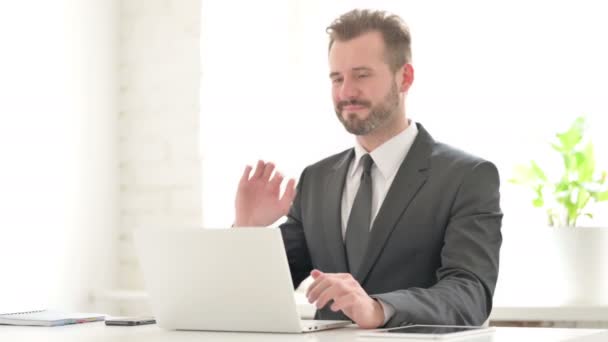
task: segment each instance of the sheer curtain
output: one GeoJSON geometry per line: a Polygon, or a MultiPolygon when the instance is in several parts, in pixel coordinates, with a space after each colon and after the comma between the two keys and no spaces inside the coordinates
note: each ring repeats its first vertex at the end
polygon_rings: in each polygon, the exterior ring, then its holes
{"type": "Polygon", "coordinates": [[[93,289],[115,287],[114,249],[115,229],[117,225],[117,184],[115,72],[117,6],[115,1],[99,0],[85,2],[63,0],[50,2],[1,2],[0,7],[0,41],[3,47],[0,68],[0,209],[0,313],[49,308],[64,310],[93,310],[90,299],[93,289]]]}

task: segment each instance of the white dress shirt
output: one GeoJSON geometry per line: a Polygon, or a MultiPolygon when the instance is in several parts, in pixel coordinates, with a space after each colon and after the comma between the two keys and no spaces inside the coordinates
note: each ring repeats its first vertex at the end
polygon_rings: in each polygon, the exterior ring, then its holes
{"type": "MultiPolygon", "coordinates": [[[[407,128],[369,153],[374,162],[371,168],[372,186],[372,201],[370,229],[392,183],[400,166],[404,160],[412,145],[418,133],[417,125],[411,119],[407,128]]],[[[349,167],[347,174],[341,202],[342,234],[344,240],[348,220],[353,203],[360,184],[361,175],[363,171],[363,167],[360,162],[362,156],[368,152],[356,141],[354,148],[355,155],[349,167]]],[[[385,317],[385,323],[394,315],[394,308],[378,299],[383,308],[385,317]]]]}

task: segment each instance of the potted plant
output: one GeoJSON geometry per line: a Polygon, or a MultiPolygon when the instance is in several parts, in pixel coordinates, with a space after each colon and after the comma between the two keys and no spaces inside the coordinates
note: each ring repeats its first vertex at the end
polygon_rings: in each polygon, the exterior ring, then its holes
{"type": "Polygon", "coordinates": [[[590,203],[608,201],[607,171],[596,171],[596,162],[593,143],[585,134],[585,118],[577,117],[567,131],[556,134],[556,140],[551,143],[551,148],[560,155],[563,162],[563,168],[559,177],[553,180],[535,160],[526,165],[517,166],[510,182],[531,189],[533,194],[532,205],[538,208],[545,208],[548,225],[555,228],[537,233],[526,232],[528,238],[534,238],[534,249],[529,257],[544,260],[536,267],[552,269],[560,274],[552,276],[551,285],[559,288],[560,304],[591,305],[608,305],[608,229],[599,227],[582,227],[578,226],[580,217],[594,218],[588,207],[590,203]],[[543,259],[543,254],[551,257],[543,259]],[[538,249],[543,249],[541,254],[538,249]]]}
{"type": "Polygon", "coordinates": [[[578,117],[566,132],[556,134],[557,141],[551,144],[552,148],[559,153],[563,161],[564,169],[560,178],[556,180],[548,179],[547,174],[534,160],[528,165],[517,166],[514,177],[509,182],[529,187],[535,195],[532,202],[535,207],[545,207],[549,226],[575,227],[579,218],[583,215],[592,218],[593,214],[585,209],[590,202],[599,202],[608,200],[608,189],[606,185],[607,172],[603,171],[598,175],[595,169],[595,159],[593,143],[585,138],[585,121],[584,117],[578,117]]]}

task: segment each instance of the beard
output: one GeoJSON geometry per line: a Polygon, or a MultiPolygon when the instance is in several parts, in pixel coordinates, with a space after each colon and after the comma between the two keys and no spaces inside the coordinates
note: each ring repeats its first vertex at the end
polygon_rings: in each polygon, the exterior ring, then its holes
{"type": "Polygon", "coordinates": [[[348,132],[355,135],[366,135],[374,131],[377,127],[381,126],[390,120],[396,112],[399,105],[399,93],[396,85],[394,82],[389,92],[379,104],[372,106],[370,101],[355,99],[347,101],[342,101],[337,104],[335,111],[338,118],[348,132]],[[359,118],[356,113],[347,113],[346,118],[342,114],[344,105],[358,105],[370,109],[368,117],[363,119],[359,118]]]}

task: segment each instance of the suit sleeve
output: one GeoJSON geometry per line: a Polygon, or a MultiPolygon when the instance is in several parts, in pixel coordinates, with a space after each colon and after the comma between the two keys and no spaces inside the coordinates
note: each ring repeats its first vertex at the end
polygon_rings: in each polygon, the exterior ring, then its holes
{"type": "Polygon", "coordinates": [[[307,170],[304,170],[301,175],[296,190],[296,195],[288,213],[286,221],[280,225],[283,240],[285,247],[294,288],[297,288],[302,281],[307,278],[312,270],[312,263],[309,252],[303,229],[302,221],[301,206],[302,190],[304,182],[304,174],[307,170]]]}
{"type": "Polygon", "coordinates": [[[502,242],[501,227],[502,215],[499,202],[499,176],[496,167],[490,162],[485,161],[477,163],[464,178],[457,191],[445,232],[444,243],[441,254],[441,266],[436,273],[438,282],[430,288],[410,288],[372,296],[392,306],[396,311],[387,323],[387,327],[415,324],[481,325],[488,317],[491,311],[493,294],[498,276],[499,250],[502,242]]]}

